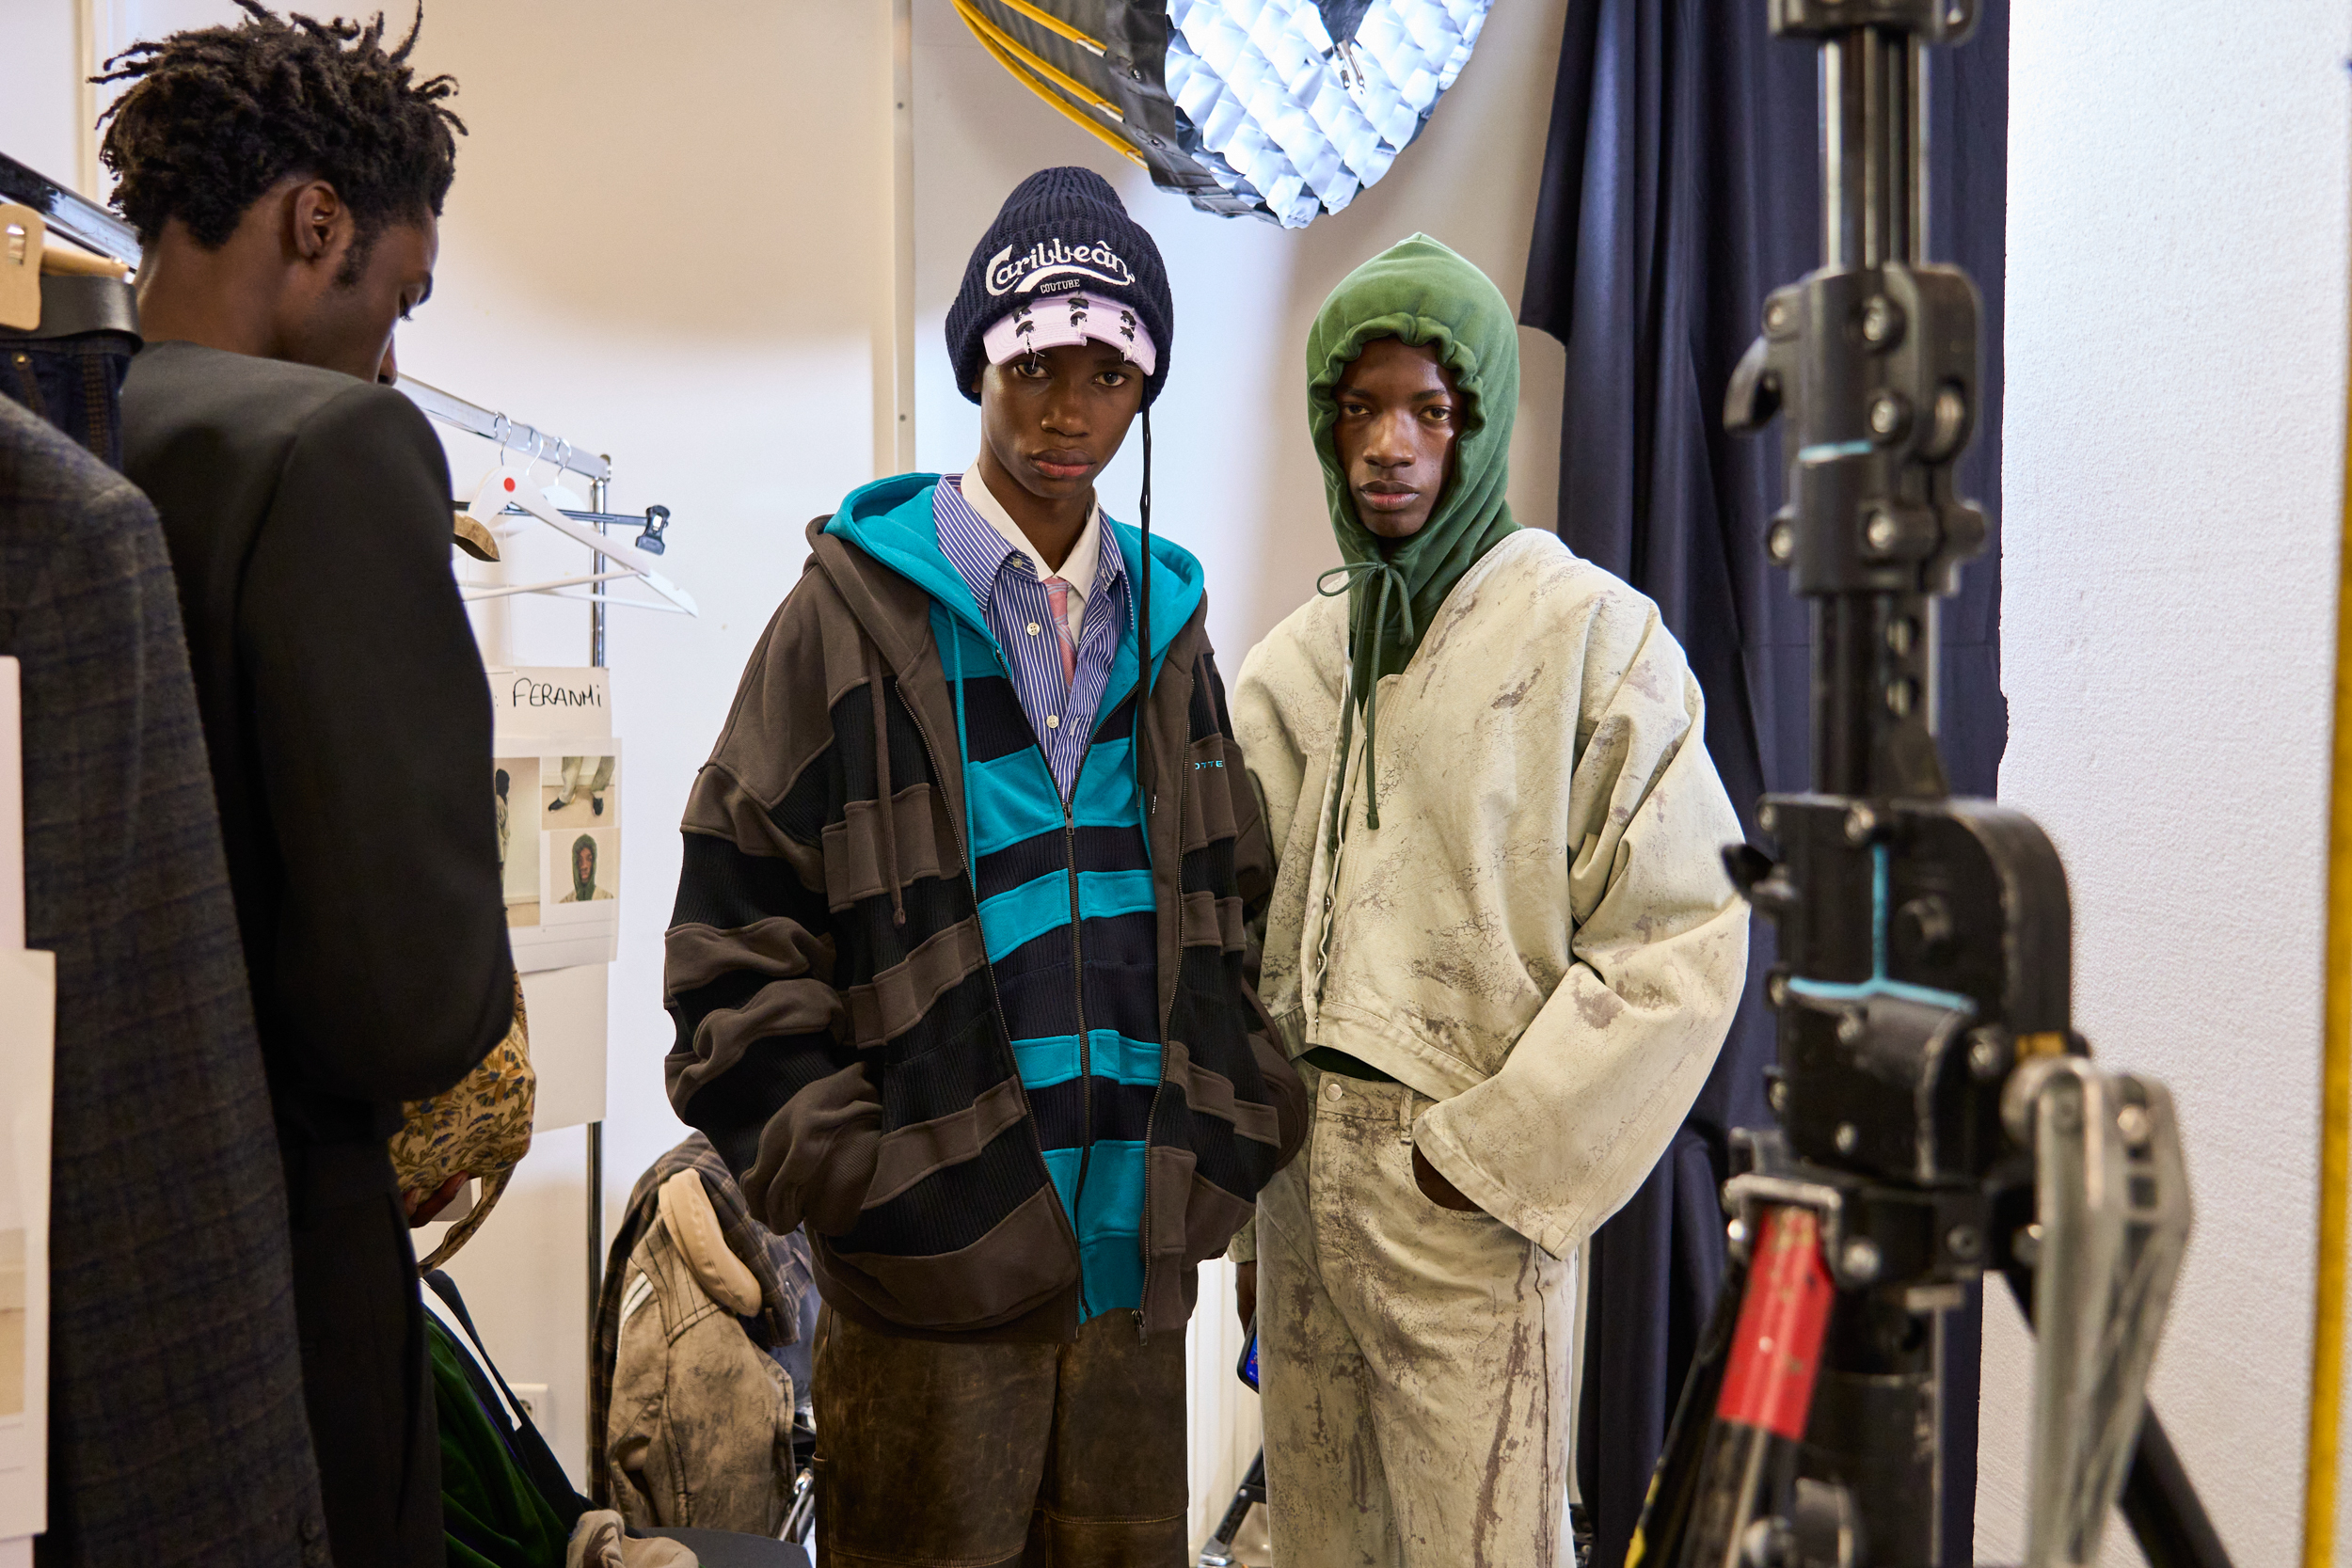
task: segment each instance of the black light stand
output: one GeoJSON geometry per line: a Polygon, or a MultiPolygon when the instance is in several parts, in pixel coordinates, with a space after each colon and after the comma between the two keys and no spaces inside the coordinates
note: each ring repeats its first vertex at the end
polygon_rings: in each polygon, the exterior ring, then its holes
{"type": "Polygon", "coordinates": [[[1685,1388],[1628,1562],[1671,1568],[1943,1568],[1942,1349],[1944,1319],[1988,1269],[2008,1273],[2039,1332],[2027,1562],[2044,1568],[2090,1562],[2118,1495],[2152,1564],[2223,1568],[2227,1560],[2142,1392],[2189,1218],[2169,1099],[2160,1084],[2094,1069],[2071,1023],[2071,911],[2057,851],[2031,819],[1986,801],[1950,799],[1936,742],[1936,605],[1987,537],[1984,514],[1954,493],[1953,473],[1978,409],[1979,295],[1964,273],[1927,262],[1922,49],[1963,40],[1978,0],[1769,0],[1773,33],[1816,43],[1821,55],[1824,266],[1768,298],[1761,336],[1732,378],[1725,420],[1745,433],[1784,413],[1789,500],[1772,524],[1767,551],[1813,606],[1812,791],[1765,798],[1757,818],[1774,851],[1737,845],[1724,857],[1738,886],[1778,927],[1780,962],[1767,978],[1780,1042],[1770,1095],[1781,1130],[1736,1134],[1743,1169],[1726,1188],[1734,1264],[1685,1388]]]}

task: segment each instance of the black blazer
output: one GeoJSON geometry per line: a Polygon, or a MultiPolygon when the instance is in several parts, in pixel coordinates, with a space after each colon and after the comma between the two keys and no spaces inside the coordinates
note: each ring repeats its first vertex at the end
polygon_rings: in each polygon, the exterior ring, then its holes
{"type": "Polygon", "coordinates": [[[258,1025],[282,1140],[290,1147],[380,1143],[399,1125],[399,1103],[453,1086],[508,1030],[514,1000],[494,818],[491,711],[481,659],[451,572],[451,504],[446,459],[425,418],[399,392],[329,371],[167,341],[138,355],[122,389],[125,472],[157,505],[176,574],[258,1025]]]}

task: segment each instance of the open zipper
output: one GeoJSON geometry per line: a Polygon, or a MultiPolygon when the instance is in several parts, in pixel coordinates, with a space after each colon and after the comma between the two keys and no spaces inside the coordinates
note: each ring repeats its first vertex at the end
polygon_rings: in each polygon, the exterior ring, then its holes
{"type": "MultiPolygon", "coordinates": [[[[1079,1083],[1082,1101],[1082,1137],[1080,1168],[1073,1189],[1073,1211],[1082,1209],[1093,1141],[1093,1097],[1090,1059],[1090,1039],[1085,1007],[1080,887],[1075,856],[1074,819],[1069,798],[1061,800],[1071,915],[1070,926],[1073,970],[1073,974],[1079,1049],[1079,1083]]],[[[1081,1307],[1084,1311],[1083,1243],[1080,1239],[1081,1307]]],[[[1051,765],[1047,761],[1048,777],[1052,777],[1051,765]]],[[[1071,1217],[1074,1234],[1075,1212],[1071,1217]]]]}
{"type": "MultiPolygon", "coordinates": [[[[991,993],[992,1012],[997,1025],[997,1037],[1026,1117],[1035,1134],[1041,1131],[1025,1085],[1021,1079],[1018,1061],[1013,1053],[1001,997],[983,936],[983,968],[991,993]]],[[[975,904],[974,919],[977,921],[979,898],[975,847],[965,843],[956,812],[949,811],[951,839],[956,843],[975,904]]],[[[946,775],[939,762],[939,752],[915,705],[901,702],[924,745],[933,776],[944,784],[946,775]]],[[[1054,1204],[1062,1216],[1065,1231],[1072,1243],[1073,1260],[1078,1272],[1081,1313],[1084,1309],[1084,1259],[1073,1213],[1063,1210],[1057,1193],[1054,1204]]],[[[1044,1163],[1041,1135],[1036,1146],[1039,1167],[1049,1192],[1054,1191],[1050,1168],[1044,1163]]],[[[967,792],[972,783],[967,773],[961,782],[967,792]]],[[[1075,900],[1074,860],[1073,856],[1073,887],[1075,900]]],[[[882,810],[891,809],[889,802],[882,802],[882,810]]],[[[886,744],[886,737],[879,737],[880,744],[886,744]]],[[[998,655],[1000,673],[1004,663],[998,655]]]]}
{"type": "MultiPolygon", "coordinates": [[[[1074,819],[1070,799],[1061,800],[1065,841],[1066,873],[1070,881],[1073,974],[1080,1050],[1083,1138],[1080,1171],[1073,1188],[1072,1208],[1064,1208],[1056,1194],[1056,1209],[1060,1212],[1078,1273],[1081,1313],[1085,1308],[1084,1255],[1073,1210],[1082,1199],[1090,1160],[1093,1132],[1090,1037],[1086,1024],[1080,891],[1076,863],[1074,819]]],[[[999,1041],[1024,1110],[1034,1132],[1041,1131],[1025,1085],[1021,1080],[1018,1061],[1012,1052],[1005,1012],[993,968],[983,942],[983,959],[999,1041]]],[[[1144,1294],[1149,1298],[1152,1260],[1150,1249],[1152,1177],[1147,1129],[1147,1150],[1143,1176],[1138,1243],[1144,1258],[1144,1294]]],[[[966,879],[974,899],[976,920],[979,899],[976,847],[966,843],[955,813],[949,811],[951,837],[964,864],[966,879]]],[[[912,703],[902,703],[924,747],[933,778],[946,781],[939,751],[919,710],[912,703]]],[[[1174,987],[1168,986],[1168,1001],[1159,1010],[1161,1039],[1157,1093],[1165,1091],[1174,987]]],[[[1155,927],[1162,917],[1156,874],[1156,856],[1150,833],[1156,814],[1145,813],[1146,853],[1154,864],[1153,905],[1155,927]]],[[[1179,824],[1188,768],[1178,768],[1174,800],[1179,824]]],[[[1038,1147],[1039,1166],[1050,1191],[1053,1186],[1050,1167],[1045,1164],[1041,1136],[1038,1147]]],[[[993,637],[991,650],[1001,674],[1010,680],[1001,651],[993,646],[993,637]]],[[[1135,1310],[1139,1339],[1146,1338],[1143,1311],[1140,1307],[1135,1310]]],[[[1033,735],[1031,744],[1053,776],[1042,747],[1033,735]]],[[[1137,729],[1149,719],[1139,706],[1135,722],[1137,729]]],[[[1149,661],[1152,650],[1138,647],[1139,657],[1149,661]]],[[[962,778],[962,787],[968,792],[972,783],[967,775],[962,778]]],[[[887,736],[877,736],[877,744],[887,744],[887,736]]],[[[1155,698],[1159,689],[1156,681],[1151,688],[1155,698]]],[[[890,810],[890,802],[880,802],[882,809],[890,810]]]]}

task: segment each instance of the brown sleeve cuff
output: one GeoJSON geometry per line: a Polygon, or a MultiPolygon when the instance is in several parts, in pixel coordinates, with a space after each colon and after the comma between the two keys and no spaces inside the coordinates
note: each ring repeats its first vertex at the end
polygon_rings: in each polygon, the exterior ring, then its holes
{"type": "Polygon", "coordinates": [[[761,1135],[757,1159],[743,1185],[766,1226],[781,1234],[804,1222],[812,1232],[828,1236],[845,1233],[855,1226],[873,1180],[880,1137],[881,1104],[860,1064],[854,1064],[803,1088],[771,1117],[761,1135]]]}

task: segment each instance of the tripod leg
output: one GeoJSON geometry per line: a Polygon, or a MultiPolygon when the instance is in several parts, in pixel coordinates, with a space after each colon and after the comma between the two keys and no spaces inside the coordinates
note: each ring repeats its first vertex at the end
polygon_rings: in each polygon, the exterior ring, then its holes
{"type": "MultiPolygon", "coordinates": [[[[1703,1568],[1736,1562],[1758,1549],[1785,1553],[1782,1544],[1750,1541],[1752,1532],[1786,1533],[1799,1449],[1804,1440],[1835,1291],[1822,1252],[1820,1216],[1808,1208],[1769,1205],[1758,1208],[1750,1278],[1741,1299],[1712,1405],[1700,1440],[1703,1449],[1682,1506],[1668,1513],[1682,1537],[1653,1560],[1663,1568],[1703,1568]]],[[[1639,1537],[1629,1565],[1645,1559],[1639,1537]]]]}
{"type": "MultiPolygon", "coordinates": [[[[2232,1561],[2152,1404],[2145,1407],[2119,1505],[2150,1568],[2232,1568],[2232,1561]]],[[[2033,1276],[2029,1270],[2011,1266],[2003,1275],[2029,1328],[2033,1325],[2033,1276]]]]}
{"type": "Polygon", "coordinates": [[[1640,1520],[1624,1560],[1624,1568],[1677,1562],[1688,1525],[1701,1463],[1749,1275],[1746,1255],[1736,1251],[1728,1259],[1710,1316],[1694,1353],[1645,1497],[1640,1520]]]}
{"type": "Polygon", "coordinates": [[[2143,1415],[2134,1459],[2123,1488],[2120,1506],[2151,1568],[2231,1568],[2230,1559],[2153,1406],[2143,1415]]]}

